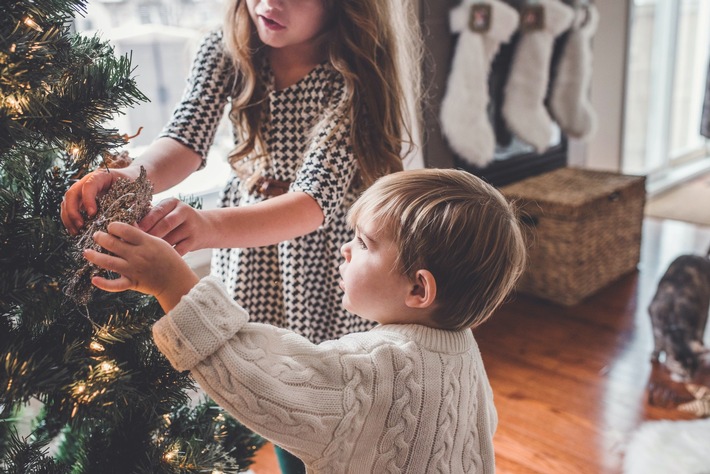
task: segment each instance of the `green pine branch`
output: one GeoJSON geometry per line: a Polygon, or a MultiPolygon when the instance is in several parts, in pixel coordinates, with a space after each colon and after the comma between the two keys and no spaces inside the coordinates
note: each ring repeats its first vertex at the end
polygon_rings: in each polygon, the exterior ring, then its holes
{"type": "Polygon", "coordinates": [[[86,10],[85,0],[4,0],[0,26],[0,270],[0,473],[186,473],[209,472],[217,468],[229,473],[246,467],[263,441],[212,405],[209,409],[189,408],[194,382],[187,373],[176,372],[152,342],[151,326],[163,314],[155,299],[133,292],[114,294],[96,291],[86,305],[79,305],[63,293],[70,272],[80,266],[74,258],[74,243],[59,219],[60,203],[68,186],[97,164],[102,154],[126,143],[118,131],[105,125],[110,118],[147,99],[137,88],[130,55],[116,57],[112,46],[98,38],[70,34],[70,19],[86,10]],[[44,406],[29,437],[19,437],[12,427],[23,405],[30,400],[39,400],[44,406]],[[49,453],[50,444],[59,447],[49,453]],[[165,420],[176,420],[171,427],[165,420]]]}

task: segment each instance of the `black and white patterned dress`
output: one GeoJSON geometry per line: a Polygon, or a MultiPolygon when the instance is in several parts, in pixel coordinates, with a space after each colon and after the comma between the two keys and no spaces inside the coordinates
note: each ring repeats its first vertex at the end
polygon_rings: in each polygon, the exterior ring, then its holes
{"type": "MultiPolygon", "coordinates": [[[[220,277],[235,300],[249,312],[252,321],[264,322],[291,329],[315,342],[336,338],[346,333],[368,329],[372,324],[346,312],[341,305],[342,292],[338,286],[338,266],[342,260],[339,248],[352,237],[345,220],[346,213],[356,196],[350,186],[357,168],[350,143],[348,126],[336,129],[334,120],[314,132],[310,129],[341,100],[344,88],[343,77],[328,64],[321,64],[298,82],[283,90],[274,90],[272,74],[267,64],[262,68],[268,91],[263,134],[271,159],[271,166],[261,175],[292,183],[288,190],[305,192],[314,198],[322,208],[325,218],[323,225],[313,233],[271,246],[241,249],[215,249],[212,260],[212,274],[220,277]]],[[[196,56],[183,98],[161,134],[177,140],[201,154],[204,160],[211,145],[225,106],[229,101],[234,74],[225,52],[220,31],[215,31],[205,38],[196,56]]],[[[233,172],[220,198],[220,207],[251,205],[267,198],[262,195],[246,191],[233,172]]]]}

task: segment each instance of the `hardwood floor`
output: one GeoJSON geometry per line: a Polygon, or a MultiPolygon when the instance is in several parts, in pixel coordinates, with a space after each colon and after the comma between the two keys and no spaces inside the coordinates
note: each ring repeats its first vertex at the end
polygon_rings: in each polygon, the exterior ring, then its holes
{"type": "MultiPolygon", "coordinates": [[[[495,439],[498,472],[504,474],[620,474],[626,445],[632,432],[645,420],[694,418],[674,409],[665,409],[647,405],[646,386],[652,369],[649,357],[652,347],[651,327],[646,308],[655,291],[657,281],[673,259],[683,253],[705,253],[710,245],[710,229],[680,222],[647,218],[644,223],[640,262],[637,271],[612,284],[576,306],[562,307],[531,297],[519,295],[500,309],[491,320],[475,331],[494,392],[500,420],[495,439]]],[[[268,446],[260,455],[252,469],[255,474],[279,474],[272,452],[268,446]]]]}
{"type": "Polygon", "coordinates": [[[620,473],[626,444],[631,434],[643,420],[693,418],[676,410],[648,406],[645,388],[651,373],[652,332],[646,308],[655,291],[657,281],[673,259],[683,253],[705,253],[710,243],[710,228],[703,228],[675,221],[647,219],[644,223],[640,263],[637,271],[610,285],[580,304],[565,308],[530,297],[518,296],[476,332],[494,392],[500,420],[495,439],[498,471],[511,474],[596,473],[620,473]]]}

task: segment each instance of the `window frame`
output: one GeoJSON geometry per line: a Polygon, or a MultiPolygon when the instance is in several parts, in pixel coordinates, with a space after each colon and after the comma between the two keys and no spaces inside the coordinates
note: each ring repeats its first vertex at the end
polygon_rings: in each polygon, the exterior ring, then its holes
{"type": "MultiPolygon", "coordinates": [[[[633,37],[633,30],[635,26],[636,8],[648,4],[654,4],[655,8],[651,52],[651,77],[648,95],[649,108],[646,120],[646,131],[643,154],[640,165],[635,160],[632,164],[627,153],[622,158],[622,171],[637,174],[641,172],[647,175],[647,189],[650,195],[659,193],[683,181],[710,170],[710,150],[708,140],[699,140],[696,146],[692,146],[680,151],[672,149],[674,110],[674,102],[676,89],[679,35],[683,4],[677,0],[631,1],[632,12],[630,16],[629,37],[633,37]]],[[[706,15],[705,24],[697,26],[700,31],[710,27],[710,15],[706,15]]],[[[629,121],[625,120],[624,142],[628,140],[630,126],[629,121]]],[[[630,74],[627,74],[627,98],[630,90],[637,85],[631,83],[630,74]]],[[[705,68],[700,70],[707,71],[707,63],[710,59],[710,47],[705,54],[705,68]]],[[[703,11],[708,11],[708,6],[700,1],[699,8],[703,11]]],[[[698,105],[698,117],[700,117],[702,106],[702,99],[698,105]]],[[[701,138],[698,121],[697,133],[701,138]]]]}

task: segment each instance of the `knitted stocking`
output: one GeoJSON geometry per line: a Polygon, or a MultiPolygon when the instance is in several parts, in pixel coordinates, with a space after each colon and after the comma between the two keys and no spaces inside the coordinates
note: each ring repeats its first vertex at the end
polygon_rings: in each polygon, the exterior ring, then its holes
{"type": "Polygon", "coordinates": [[[450,15],[451,32],[460,33],[445,94],[441,106],[440,116],[442,128],[451,148],[462,158],[473,165],[483,167],[493,159],[495,148],[495,139],[487,111],[489,99],[488,79],[491,62],[497,53],[501,43],[508,41],[518,26],[519,16],[516,10],[499,0],[491,0],[475,3],[471,0],[464,0],[461,5],[451,10],[450,15]]]}
{"type": "MultiPolygon", "coordinates": [[[[538,3],[544,13],[540,28],[523,31],[514,53],[509,76],[506,83],[502,114],[510,130],[521,139],[534,147],[539,154],[548,148],[552,137],[552,120],[545,108],[544,101],[549,79],[549,71],[555,38],[570,28],[574,17],[573,9],[557,0],[539,0],[538,3]]],[[[521,17],[521,23],[526,20],[521,17]]]]}
{"type": "Polygon", "coordinates": [[[576,10],[573,24],[559,62],[550,98],[550,111],[562,130],[571,137],[582,139],[586,138],[592,134],[596,128],[597,117],[588,97],[592,72],[592,52],[591,41],[598,25],[599,17],[598,11],[594,5],[590,4],[576,10]]]}

